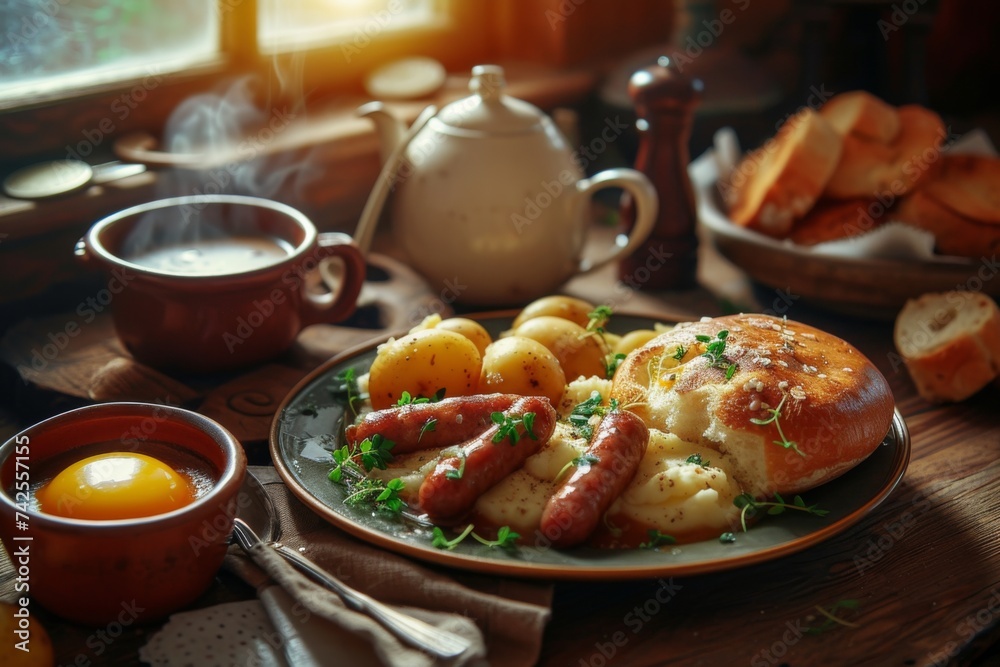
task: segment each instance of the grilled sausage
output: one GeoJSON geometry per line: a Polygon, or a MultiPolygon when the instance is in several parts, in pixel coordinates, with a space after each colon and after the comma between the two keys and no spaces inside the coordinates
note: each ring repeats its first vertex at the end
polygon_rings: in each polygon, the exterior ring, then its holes
{"type": "Polygon", "coordinates": [[[367,413],[358,424],[352,424],[345,429],[346,441],[352,445],[378,434],[395,444],[391,450],[394,455],[404,454],[423,449],[439,448],[464,442],[485,431],[491,424],[491,413],[506,411],[520,397],[513,394],[486,394],[446,398],[436,402],[410,404],[367,413]]]}
{"type": "Polygon", "coordinates": [[[505,417],[517,418],[529,413],[535,413],[531,434],[526,434],[523,425],[516,426],[519,437],[514,445],[508,436],[497,442],[492,441],[501,426],[495,425],[461,445],[459,454],[442,458],[420,486],[418,494],[418,508],[436,522],[446,523],[459,519],[471,510],[479,496],[521,466],[527,458],[536,453],[554,432],[557,415],[549,400],[544,397],[521,397],[504,413],[505,417]]]}
{"type": "Polygon", "coordinates": [[[565,548],[582,543],[590,536],[605,512],[633,478],[646,449],[649,435],[647,427],[641,419],[630,412],[618,410],[604,415],[585,454],[598,459],[587,466],[578,466],[547,502],[542,514],[540,531],[557,548],[565,548]]]}

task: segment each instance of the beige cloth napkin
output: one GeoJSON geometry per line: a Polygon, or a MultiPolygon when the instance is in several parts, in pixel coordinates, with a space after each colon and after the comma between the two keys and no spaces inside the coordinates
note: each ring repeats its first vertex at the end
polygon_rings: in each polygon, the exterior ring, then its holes
{"type": "MultiPolygon", "coordinates": [[[[271,467],[254,467],[250,470],[264,485],[280,517],[282,543],[302,553],[355,588],[429,622],[472,639],[477,646],[447,665],[492,665],[496,667],[513,667],[536,664],[551,606],[553,586],[450,571],[446,573],[403,557],[368,545],[336,529],[307,508],[291,494],[271,467]]],[[[316,615],[366,642],[382,664],[403,667],[446,664],[402,643],[371,618],[347,608],[338,597],[302,575],[271,550],[264,550],[266,574],[235,546],[226,558],[226,567],[262,592],[274,583],[279,583],[297,604],[285,619],[307,618],[316,615]]],[[[315,624],[303,636],[316,636],[315,624]]]]}

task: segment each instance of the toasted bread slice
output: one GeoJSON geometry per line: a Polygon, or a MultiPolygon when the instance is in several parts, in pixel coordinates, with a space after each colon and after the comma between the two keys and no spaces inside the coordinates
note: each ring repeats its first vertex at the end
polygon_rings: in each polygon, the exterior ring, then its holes
{"type": "Polygon", "coordinates": [[[985,223],[970,219],[957,213],[934,198],[922,188],[904,197],[894,211],[893,218],[910,225],[931,232],[935,238],[936,250],[941,254],[975,258],[1000,252],[1000,225],[985,223]]]}
{"type": "Polygon", "coordinates": [[[925,187],[927,194],[962,216],[981,222],[1000,225],[1000,159],[995,157],[968,155],[943,155],[941,161],[940,171],[925,187]]]}
{"type": "Polygon", "coordinates": [[[851,91],[835,95],[819,111],[842,136],[855,135],[864,140],[887,144],[895,140],[901,129],[901,122],[897,109],[865,91],[851,91]]]}
{"type": "Polygon", "coordinates": [[[789,119],[781,128],[775,137],[759,149],[749,154],[734,171],[729,184],[730,217],[737,224],[755,229],[771,236],[786,237],[795,220],[805,215],[818,199],[839,160],[842,143],[841,137],[826,120],[813,110],[806,108],[789,119]]]}
{"type": "Polygon", "coordinates": [[[843,138],[844,148],[839,162],[825,189],[824,196],[837,199],[868,198],[887,195],[902,196],[933,175],[940,166],[940,149],[946,134],[943,122],[936,113],[918,105],[908,105],[897,110],[903,126],[896,138],[889,145],[867,140],[854,133],[843,138]]]}
{"type": "Polygon", "coordinates": [[[894,332],[895,344],[921,396],[930,401],[960,401],[973,395],[994,379],[1000,372],[1000,311],[992,298],[981,293],[953,292],[926,294],[907,303],[897,317],[894,332]]]}
{"type": "Polygon", "coordinates": [[[820,200],[814,208],[803,218],[795,223],[790,235],[791,241],[801,245],[812,245],[856,236],[872,230],[887,220],[885,207],[877,200],[855,199],[846,201],[834,200],[820,200]]]}

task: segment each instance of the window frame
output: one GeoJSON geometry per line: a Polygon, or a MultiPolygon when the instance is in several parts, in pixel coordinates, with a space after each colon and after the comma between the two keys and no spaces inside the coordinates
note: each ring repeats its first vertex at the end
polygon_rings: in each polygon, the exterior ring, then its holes
{"type": "Polygon", "coordinates": [[[221,83],[248,75],[258,76],[269,89],[279,92],[268,101],[273,106],[303,103],[302,91],[308,91],[309,102],[346,94],[363,94],[363,75],[378,65],[415,52],[437,58],[450,68],[462,67],[489,55],[489,41],[486,36],[489,11],[478,4],[456,0],[433,0],[444,18],[431,25],[389,30],[371,36],[371,42],[353,51],[345,50],[345,40],[335,40],[303,50],[262,51],[258,43],[258,0],[219,0],[219,56],[206,59],[184,69],[91,84],[85,86],[0,101],[0,170],[7,171],[39,159],[74,157],[92,160],[114,160],[114,139],[139,130],[158,135],[175,107],[192,95],[217,90],[221,83]],[[299,78],[296,90],[281,86],[280,75],[294,71],[299,78]],[[127,113],[141,102],[142,114],[127,113]]]}

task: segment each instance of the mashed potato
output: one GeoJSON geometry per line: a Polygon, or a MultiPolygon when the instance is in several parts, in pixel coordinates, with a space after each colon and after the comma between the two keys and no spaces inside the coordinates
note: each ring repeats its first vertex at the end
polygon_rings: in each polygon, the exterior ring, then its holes
{"type": "Polygon", "coordinates": [[[683,541],[711,537],[732,529],[740,512],[732,503],[741,490],[732,473],[732,466],[727,457],[714,450],[683,441],[676,436],[651,429],[647,451],[633,480],[607,512],[608,523],[619,530],[654,529],[683,541]],[[687,463],[688,458],[697,453],[704,464],[687,463]]]}

